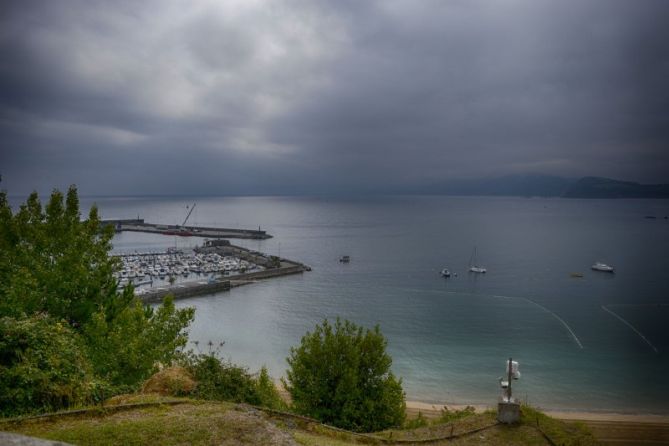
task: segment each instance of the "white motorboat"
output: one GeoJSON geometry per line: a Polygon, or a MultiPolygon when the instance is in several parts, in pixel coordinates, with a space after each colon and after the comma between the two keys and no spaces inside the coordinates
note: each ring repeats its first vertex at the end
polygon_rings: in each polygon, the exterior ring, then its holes
{"type": "Polygon", "coordinates": [[[601,262],[596,262],[592,265],[591,269],[597,271],[614,273],[614,267],[601,262]]]}
{"type": "Polygon", "coordinates": [[[451,273],[447,268],[443,268],[445,269],[442,269],[441,274],[442,276],[447,278],[451,276],[451,273]]]}

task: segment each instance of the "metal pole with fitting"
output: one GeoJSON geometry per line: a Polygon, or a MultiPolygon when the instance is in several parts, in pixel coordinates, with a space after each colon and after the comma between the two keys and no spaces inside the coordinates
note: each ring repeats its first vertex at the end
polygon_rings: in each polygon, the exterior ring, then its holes
{"type": "Polygon", "coordinates": [[[497,418],[501,423],[510,424],[520,422],[520,402],[512,399],[512,380],[520,378],[520,373],[518,370],[518,363],[513,361],[510,356],[507,363],[507,380],[506,382],[500,377],[500,384],[504,392],[498,403],[498,414],[497,418]]]}
{"type": "Polygon", "coordinates": [[[508,368],[508,373],[507,380],[508,378],[507,397],[507,401],[511,402],[512,394],[512,366],[513,362],[511,356],[508,361],[507,370],[508,368]]]}

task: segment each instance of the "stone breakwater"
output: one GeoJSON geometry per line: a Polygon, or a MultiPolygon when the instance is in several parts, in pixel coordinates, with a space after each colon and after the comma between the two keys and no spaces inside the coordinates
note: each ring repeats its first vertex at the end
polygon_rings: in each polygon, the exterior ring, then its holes
{"type": "Polygon", "coordinates": [[[106,226],[112,225],[116,232],[131,231],[168,235],[187,236],[194,236],[208,238],[223,238],[260,239],[267,239],[273,237],[262,230],[224,228],[193,226],[184,226],[149,223],[139,219],[113,219],[103,220],[102,224],[106,226]]]}

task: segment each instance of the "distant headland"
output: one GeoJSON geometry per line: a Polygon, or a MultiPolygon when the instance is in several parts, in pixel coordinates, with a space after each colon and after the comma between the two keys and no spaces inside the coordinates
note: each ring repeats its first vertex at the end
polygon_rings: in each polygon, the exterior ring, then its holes
{"type": "Polygon", "coordinates": [[[620,181],[612,179],[596,177],[584,177],[574,183],[566,190],[562,196],[568,198],[665,198],[669,198],[669,184],[643,184],[632,182],[620,181]]]}
{"type": "Polygon", "coordinates": [[[509,196],[583,198],[654,198],[665,199],[669,198],[669,184],[643,184],[600,177],[585,177],[578,179],[573,179],[544,175],[513,175],[498,178],[465,180],[451,180],[432,185],[416,192],[430,194],[474,196],[509,196]]]}

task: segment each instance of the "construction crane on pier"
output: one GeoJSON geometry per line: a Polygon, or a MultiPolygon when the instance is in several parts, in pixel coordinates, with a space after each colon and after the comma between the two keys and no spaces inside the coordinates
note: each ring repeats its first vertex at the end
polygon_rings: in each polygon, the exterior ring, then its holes
{"type": "Polygon", "coordinates": [[[181,226],[182,227],[184,227],[186,223],[196,206],[196,203],[194,203],[190,209],[190,210],[186,216],[181,226]]]}

